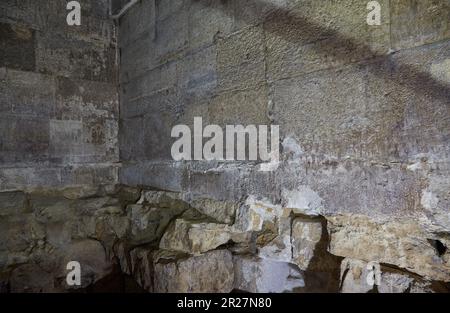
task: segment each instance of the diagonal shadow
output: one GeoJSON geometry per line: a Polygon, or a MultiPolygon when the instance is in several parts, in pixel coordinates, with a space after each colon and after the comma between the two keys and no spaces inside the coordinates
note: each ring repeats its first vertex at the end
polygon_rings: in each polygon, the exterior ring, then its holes
{"type": "MultiPolygon", "coordinates": [[[[274,23],[277,27],[271,27],[269,31],[279,36],[292,43],[302,45],[322,41],[326,44],[310,45],[317,53],[324,53],[333,52],[333,57],[339,60],[345,61],[349,59],[349,52],[368,57],[358,58],[357,62],[344,62],[343,66],[353,63],[358,63],[365,61],[372,60],[372,62],[364,63],[369,72],[385,80],[389,83],[392,83],[409,88],[414,93],[421,93],[427,96],[443,101],[449,108],[450,104],[450,84],[440,81],[433,77],[430,73],[422,71],[416,67],[398,62],[392,58],[396,54],[385,54],[374,51],[370,46],[343,35],[337,31],[311,22],[305,18],[291,10],[300,8],[297,6],[286,8],[277,6],[272,3],[259,0],[247,0],[247,3],[255,9],[254,12],[267,12],[261,17],[255,13],[251,13],[238,18],[249,24],[253,23],[257,20],[263,23],[274,23]],[[288,30],[293,28],[300,30],[293,36],[288,30]],[[307,36],[313,37],[308,42],[307,36]],[[345,49],[341,48],[345,45],[345,49]]],[[[205,7],[210,5],[210,0],[195,0],[197,3],[201,3],[205,7]]],[[[236,16],[234,11],[223,10],[224,13],[233,18],[236,16]]],[[[222,6],[213,6],[218,9],[222,6]]]]}

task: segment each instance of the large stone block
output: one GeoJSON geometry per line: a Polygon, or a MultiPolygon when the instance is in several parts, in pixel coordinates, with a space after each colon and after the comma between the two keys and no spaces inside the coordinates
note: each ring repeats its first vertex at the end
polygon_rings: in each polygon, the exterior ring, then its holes
{"type": "Polygon", "coordinates": [[[22,26],[3,23],[0,23],[0,67],[5,67],[27,71],[34,71],[36,66],[35,51],[35,31],[31,29],[22,26]]]}
{"type": "Polygon", "coordinates": [[[272,81],[284,78],[291,77],[323,69],[341,67],[346,64],[370,58],[377,54],[384,55],[389,51],[390,44],[389,29],[389,1],[379,1],[382,9],[381,16],[382,26],[369,26],[366,21],[368,12],[366,0],[347,0],[338,2],[330,0],[323,1],[305,0],[296,2],[294,7],[287,9],[282,9],[270,14],[264,23],[265,39],[267,50],[267,67],[268,79],[272,81]]]}
{"type": "Polygon", "coordinates": [[[241,31],[224,38],[219,39],[217,43],[217,59],[218,87],[223,90],[236,89],[243,89],[255,86],[265,80],[265,51],[263,29],[259,26],[255,26],[241,31]]]}
{"type": "Polygon", "coordinates": [[[256,293],[272,293],[293,292],[301,290],[305,285],[303,274],[296,266],[288,263],[272,261],[263,259],[236,256],[233,258],[235,275],[234,289],[240,291],[256,293]]]}
{"type": "Polygon", "coordinates": [[[216,249],[218,247],[227,243],[231,240],[230,226],[223,224],[190,222],[183,219],[177,219],[165,233],[160,242],[159,249],[171,250],[195,255],[199,255],[205,252],[216,249]]]}
{"type": "Polygon", "coordinates": [[[83,139],[83,124],[81,121],[61,120],[50,120],[50,153],[53,159],[57,162],[57,158],[64,162],[65,161],[70,161],[74,157],[83,155],[84,148],[83,139]]]}
{"type": "Polygon", "coordinates": [[[199,1],[190,1],[189,12],[189,49],[195,49],[213,44],[218,37],[226,36],[232,31],[234,23],[233,10],[232,1],[223,2],[211,0],[203,0],[199,1]]]}
{"type": "Polygon", "coordinates": [[[401,49],[413,47],[440,41],[446,39],[450,39],[450,29],[449,25],[450,15],[450,5],[448,1],[440,0],[427,0],[423,1],[411,0],[395,1],[390,3],[391,7],[391,36],[393,49],[401,49]]]}
{"type": "Polygon", "coordinates": [[[280,133],[282,137],[294,136],[305,153],[322,154],[339,157],[358,155],[358,147],[363,144],[361,136],[370,120],[365,116],[366,98],[366,69],[361,66],[350,66],[343,69],[316,72],[296,78],[275,82],[271,87],[271,91],[273,104],[272,115],[276,124],[280,125],[280,133]]]}
{"type": "Polygon", "coordinates": [[[144,133],[142,132],[143,126],[143,119],[139,117],[128,119],[121,119],[119,126],[119,134],[120,154],[120,158],[124,161],[140,160],[144,159],[144,154],[143,137],[144,133]]]}
{"type": "Polygon", "coordinates": [[[147,0],[145,1],[141,1],[136,4],[124,15],[120,18],[120,24],[118,29],[119,33],[119,45],[121,48],[128,47],[128,45],[133,43],[137,40],[141,40],[143,35],[150,40],[154,40],[156,32],[156,13],[155,0],[147,0]]]}
{"type": "Polygon", "coordinates": [[[188,53],[180,64],[179,69],[179,78],[178,85],[187,101],[196,102],[209,97],[214,94],[217,86],[217,63],[216,59],[217,53],[217,47],[214,45],[192,53],[188,53]]]}
{"type": "Polygon", "coordinates": [[[66,17],[69,11],[65,8],[67,3],[56,0],[51,0],[43,2],[38,2],[30,0],[23,0],[19,2],[3,1],[0,5],[3,14],[0,16],[0,20],[13,24],[17,23],[41,32],[48,32],[57,33],[72,38],[76,37],[94,41],[100,41],[108,43],[114,40],[115,35],[113,21],[109,20],[109,3],[105,0],[96,1],[86,0],[79,0],[81,8],[81,25],[76,27],[69,26],[66,21],[66,17]]]}
{"type": "Polygon", "coordinates": [[[0,101],[2,107],[5,113],[11,113],[18,116],[38,117],[47,119],[55,115],[55,98],[56,86],[55,79],[51,76],[30,72],[5,69],[4,74],[0,82],[0,90],[2,94],[0,101]]]}
{"type": "Polygon", "coordinates": [[[403,219],[404,220],[393,220],[383,224],[375,222],[364,216],[352,215],[340,215],[342,216],[327,217],[330,236],[330,252],[335,255],[352,258],[358,258],[367,262],[373,261],[381,263],[391,264],[415,273],[420,275],[428,279],[448,282],[450,279],[449,262],[448,255],[437,249],[433,244],[436,241],[430,240],[432,235],[426,233],[416,221],[403,219]]]}
{"type": "Polygon", "coordinates": [[[165,13],[161,7],[168,4],[162,4],[159,0],[157,5],[156,40],[155,53],[161,64],[171,59],[179,53],[186,49],[188,47],[189,35],[189,13],[188,4],[184,1],[180,1],[175,5],[169,4],[170,11],[166,12],[165,13]],[[166,39],[170,37],[170,41],[166,39]]]}
{"type": "Polygon", "coordinates": [[[148,161],[147,162],[135,163],[125,163],[120,170],[120,180],[122,183],[134,186],[138,185],[142,185],[158,189],[172,191],[181,191],[185,188],[186,166],[182,164],[176,164],[164,162],[159,163],[148,161]]]}
{"type": "Polygon", "coordinates": [[[128,82],[124,83],[121,90],[121,100],[126,103],[130,100],[134,100],[140,97],[147,96],[159,91],[172,88],[177,85],[179,74],[178,72],[179,68],[179,63],[175,61],[160,65],[157,67],[128,82]]]}
{"type": "Polygon", "coordinates": [[[47,160],[48,160],[49,150],[49,124],[48,120],[30,117],[1,116],[0,121],[0,128],[2,135],[0,142],[1,147],[0,151],[0,164],[5,165],[13,163],[41,162],[47,160]]]}
{"type": "Polygon", "coordinates": [[[161,261],[155,264],[155,292],[218,292],[225,293],[229,292],[233,289],[234,275],[232,255],[228,250],[216,250],[205,253],[205,254],[184,259],[166,262],[161,261]]]}
{"type": "Polygon", "coordinates": [[[13,192],[0,192],[0,216],[5,216],[24,213],[27,208],[27,199],[25,193],[18,191],[13,192]]]}
{"type": "Polygon", "coordinates": [[[98,118],[110,118],[117,119],[119,114],[118,101],[118,96],[117,87],[113,84],[101,82],[78,80],[62,77],[57,77],[56,100],[56,118],[62,120],[76,120],[98,118]]]}
{"type": "Polygon", "coordinates": [[[38,33],[36,37],[36,69],[38,72],[80,79],[109,82],[115,82],[116,78],[116,53],[115,48],[111,47],[109,43],[99,43],[83,40],[85,39],[74,39],[70,40],[62,34],[38,33]],[[47,57],[52,54],[51,58],[47,57]]]}
{"type": "Polygon", "coordinates": [[[135,245],[153,243],[158,242],[161,238],[171,220],[180,215],[185,210],[182,208],[162,208],[155,206],[135,204],[127,207],[127,211],[128,217],[131,223],[131,228],[128,242],[135,245]]]}

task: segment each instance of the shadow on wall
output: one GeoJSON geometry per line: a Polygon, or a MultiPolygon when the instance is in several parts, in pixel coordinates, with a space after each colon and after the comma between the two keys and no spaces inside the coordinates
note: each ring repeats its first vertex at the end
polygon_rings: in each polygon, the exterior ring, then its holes
{"type": "MultiPolygon", "coordinates": [[[[375,51],[369,46],[339,33],[338,31],[330,29],[309,21],[297,13],[293,9],[299,9],[299,6],[293,6],[288,8],[280,7],[269,1],[255,0],[247,0],[247,4],[255,9],[253,12],[267,12],[262,18],[255,13],[250,13],[240,17],[245,22],[249,24],[258,19],[263,23],[271,22],[276,27],[271,27],[269,31],[292,43],[297,43],[303,45],[314,42],[326,40],[323,45],[311,45],[311,49],[320,54],[325,54],[332,50],[334,59],[341,60],[349,60],[349,53],[366,56],[363,60],[372,59],[386,62],[388,66],[380,66],[380,62],[375,62],[371,64],[365,64],[371,73],[389,82],[395,82],[395,83],[409,88],[415,93],[422,93],[437,99],[443,100],[450,106],[450,86],[436,79],[426,72],[421,71],[413,66],[396,62],[391,57],[392,54],[380,53],[375,51]],[[314,37],[308,41],[307,36],[314,37]]],[[[210,0],[196,0],[206,7],[210,6],[210,0]]],[[[231,15],[229,11],[224,10],[224,14],[231,15]]],[[[344,62],[347,63],[358,63],[356,62],[344,62]]],[[[221,8],[220,5],[214,8],[221,8]]]]}

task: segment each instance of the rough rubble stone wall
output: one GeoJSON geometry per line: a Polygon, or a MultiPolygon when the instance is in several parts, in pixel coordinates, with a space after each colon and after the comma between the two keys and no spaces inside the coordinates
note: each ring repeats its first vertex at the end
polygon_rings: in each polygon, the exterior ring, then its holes
{"type": "Polygon", "coordinates": [[[374,291],[366,282],[369,262],[380,265],[382,276],[378,291],[410,292],[440,290],[436,286],[450,281],[449,153],[450,123],[450,6],[446,0],[382,0],[382,26],[367,26],[366,0],[233,0],[221,1],[193,0],[142,0],[121,19],[119,28],[121,113],[119,137],[122,168],[118,176],[121,183],[176,193],[204,216],[194,224],[190,218],[179,218],[172,222],[159,243],[160,249],[192,256],[163,264],[164,269],[148,266],[159,256],[144,248],[127,250],[139,264],[147,264],[139,277],[174,277],[156,285],[157,290],[203,291],[202,278],[190,276],[189,269],[198,263],[221,269],[231,266],[234,270],[234,283],[221,291],[234,289],[252,291],[312,290],[329,291],[374,291]],[[202,116],[204,124],[280,124],[281,163],[275,172],[260,172],[258,164],[247,162],[174,162],[171,157],[171,128],[178,124],[192,125],[194,116],[202,116]],[[231,251],[233,262],[221,254],[231,251]],[[217,265],[218,253],[224,264],[217,265]]]}
{"type": "Polygon", "coordinates": [[[66,7],[67,1],[55,0],[38,1],[28,0],[1,0],[0,8],[0,190],[7,190],[40,187],[57,187],[73,185],[95,185],[117,181],[118,143],[118,106],[116,44],[114,23],[109,18],[109,1],[80,1],[82,12],[81,26],[68,26],[66,20],[67,12],[66,7]]]}

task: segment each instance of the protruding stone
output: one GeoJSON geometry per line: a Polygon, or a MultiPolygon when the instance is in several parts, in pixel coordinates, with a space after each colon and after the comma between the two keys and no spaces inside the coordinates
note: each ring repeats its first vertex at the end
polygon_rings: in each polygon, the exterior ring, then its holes
{"type": "Polygon", "coordinates": [[[155,292],[198,292],[202,293],[209,292],[215,292],[228,293],[233,289],[234,275],[232,255],[228,250],[214,250],[201,255],[175,261],[164,262],[162,259],[155,265],[155,292]]]}
{"type": "Polygon", "coordinates": [[[19,191],[12,192],[0,192],[0,216],[5,216],[13,214],[18,214],[23,213],[26,207],[27,202],[26,197],[24,193],[19,191]]]}
{"type": "Polygon", "coordinates": [[[135,204],[127,207],[128,217],[131,223],[130,244],[136,244],[151,243],[159,240],[168,225],[173,218],[179,215],[183,212],[184,208],[179,206],[168,208],[163,208],[148,206],[150,205],[135,204]]]}
{"type": "Polygon", "coordinates": [[[422,276],[426,279],[441,281],[450,281],[450,264],[446,260],[448,252],[436,249],[433,240],[428,240],[433,234],[427,234],[417,221],[406,219],[400,220],[396,219],[388,222],[377,222],[365,216],[353,215],[338,215],[340,216],[327,217],[330,236],[330,252],[335,255],[356,259],[373,260],[382,263],[391,264],[422,276]]]}
{"type": "Polygon", "coordinates": [[[91,186],[80,186],[78,187],[71,187],[64,189],[62,193],[65,198],[73,200],[86,198],[91,197],[97,195],[97,194],[99,190],[97,187],[91,186]]]}
{"type": "Polygon", "coordinates": [[[292,235],[293,257],[295,263],[303,270],[307,270],[312,260],[315,256],[316,251],[315,251],[322,237],[322,224],[320,220],[316,219],[296,218],[292,224],[292,235]]]}
{"type": "Polygon", "coordinates": [[[177,219],[173,225],[169,228],[160,241],[160,248],[162,249],[173,250],[193,254],[200,254],[214,249],[228,242],[231,238],[230,227],[224,224],[190,222],[182,219],[177,219]]]}
{"type": "Polygon", "coordinates": [[[297,289],[305,287],[305,284],[302,273],[295,265],[283,262],[279,262],[252,257],[236,256],[233,259],[235,276],[234,289],[241,291],[256,293],[285,292],[293,292],[297,289]]]}

